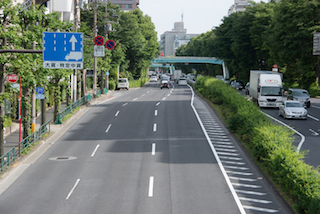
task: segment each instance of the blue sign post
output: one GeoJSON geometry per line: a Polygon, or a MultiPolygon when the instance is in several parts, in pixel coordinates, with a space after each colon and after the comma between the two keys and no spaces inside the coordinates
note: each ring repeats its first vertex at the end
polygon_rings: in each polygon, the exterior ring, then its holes
{"type": "Polygon", "coordinates": [[[70,33],[64,32],[43,32],[43,68],[58,69],[83,69],[83,34],[74,32],[70,33]]]}
{"type": "Polygon", "coordinates": [[[36,99],[44,99],[45,97],[44,93],[43,95],[44,91],[44,88],[42,87],[37,87],[36,90],[37,95],[36,93],[36,99]]]}

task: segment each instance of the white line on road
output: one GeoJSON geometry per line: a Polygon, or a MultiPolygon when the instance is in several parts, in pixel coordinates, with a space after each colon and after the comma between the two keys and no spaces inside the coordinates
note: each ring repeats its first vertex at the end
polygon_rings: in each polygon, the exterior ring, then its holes
{"type": "Polygon", "coordinates": [[[129,103],[125,103],[121,106],[125,106],[129,103]]]}
{"type": "Polygon", "coordinates": [[[319,121],[319,119],[308,114],[307,117],[308,117],[317,121],[319,121]]]}
{"type": "Polygon", "coordinates": [[[117,111],[115,115],[115,116],[119,116],[118,115],[120,112],[121,111],[117,111]]]}
{"type": "Polygon", "coordinates": [[[239,200],[249,201],[257,203],[261,203],[265,204],[274,203],[272,201],[262,200],[261,200],[250,198],[238,197],[241,199],[239,200]]]}
{"type": "Polygon", "coordinates": [[[152,150],[151,154],[154,155],[155,155],[156,147],[156,143],[152,143],[152,150]]]}
{"type": "Polygon", "coordinates": [[[142,97],[146,95],[144,94],[142,95],[140,96],[142,97]]]}
{"type": "Polygon", "coordinates": [[[310,106],[314,108],[320,109],[320,107],[316,106],[310,106]]]}
{"type": "Polygon", "coordinates": [[[160,105],[160,102],[159,102],[155,105],[158,106],[160,105]]]}
{"type": "Polygon", "coordinates": [[[165,100],[167,98],[165,97],[161,100],[165,100]]]}
{"type": "Polygon", "coordinates": [[[76,183],[75,184],[71,190],[66,198],[66,200],[68,200],[77,186],[80,181],[80,179],[77,179],[76,183]]]}
{"type": "Polygon", "coordinates": [[[91,157],[95,157],[94,156],[96,152],[100,146],[100,144],[98,144],[95,149],[91,155],[91,157]]]}
{"type": "Polygon", "coordinates": [[[263,208],[256,207],[245,205],[242,206],[246,209],[247,209],[259,211],[271,213],[276,213],[280,211],[278,210],[263,208]]]}
{"type": "Polygon", "coordinates": [[[155,111],[155,116],[159,115],[158,114],[158,111],[156,109],[155,111]]]}
{"type": "Polygon", "coordinates": [[[283,125],[296,133],[301,137],[301,140],[297,148],[297,153],[299,153],[302,146],[305,141],[305,136],[300,133],[288,125],[281,121],[261,111],[259,112],[261,112],[268,117],[283,125]]]}
{"type": "Polygon", "coordinates": [[[105,132],[107,133],[111,127],[112,124],[110,124],[105,132]]]}
{"type": "Polygon", "coordinates": [[[153,193],[154,181],[154,177],[152,176],[150,176],[149,183],[149,190],[148,195],[149,197],[153,197],[153,193]]]}
{"type": "Polygon", "coordinates": [[[138,99],[136,98],[134,99],[132,100],[135,101],[138,99]]]}
{"type": "Polygon", "coordinates": [[[157,125],[158,124],[154,123],[153,129],[154,133],[157,129],[157,125]]]}
{"type": "Polygon", "coordinates": [[[311,129],[308,130],[313,133],[311,134],[315,136],[319,135],[320,134],[315,131],[311,129]]]}

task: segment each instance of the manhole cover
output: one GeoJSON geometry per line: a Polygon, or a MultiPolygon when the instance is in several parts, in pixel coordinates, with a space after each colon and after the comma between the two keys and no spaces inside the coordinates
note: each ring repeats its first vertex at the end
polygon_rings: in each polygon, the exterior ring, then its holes
{"type": "Polygon", "coordinates": [[[71,156],[57,156],[59,157],[55,157],[49,158],[49,160],[58,161],[62,161],[73,160],[77,159],[77,157],[71,156]]]}

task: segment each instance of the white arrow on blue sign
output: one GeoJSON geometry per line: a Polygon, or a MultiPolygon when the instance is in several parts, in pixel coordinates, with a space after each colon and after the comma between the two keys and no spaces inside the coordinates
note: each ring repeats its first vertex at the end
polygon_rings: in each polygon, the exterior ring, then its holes
{"type": "Polygon", "coordinates": [[[43,32],[43,68],[60,69],[83,69],[83,34],[79,33],[71,32],[72,33],[64,32],[43,32]]]}
{"type": "Polygon", "coordinates": [[[43,94],[36,94],[36,99],[45,99],[45,95],[43,94]]]}

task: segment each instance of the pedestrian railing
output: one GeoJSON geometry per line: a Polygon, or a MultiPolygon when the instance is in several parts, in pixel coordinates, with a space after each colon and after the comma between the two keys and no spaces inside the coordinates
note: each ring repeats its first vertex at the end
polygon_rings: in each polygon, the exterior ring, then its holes
{"type": "Polygon", "coordinates": [[[36,131],[22,140],[19,144],[18,146],[19,156],[25,151],[33,144],[39,140],[41,139],[42,135],[48,132],[49,134],[50,130],[50,124],[52,120],[50,120],[45,123],[36,131]]]}
{"type": "MultiPolygon", "coordinates": [[[[18,156],[21,156],[21,153],[25,152],[30,146],[39,140],[40,140],[43,135],[43,134],[51,132],[50,131],[50,125],[52,121],[53,120],[50,120],[45,123],[36,131],[22,140],[17,147],[12,147],[12,148],[2,156],[0,158],[0,169],[2,172],[5,167],[10,165],[10,162],[14,161],[18,156]]],[[[86,96],[81,98],[75,102],[70,105],[65,109],[57,116],[61,118],[59,120],[63,119],[66,115],[70,114],[73,110],[86,103],[91,101],[91,95],[90,94],[86,96]]],[[[56,123],[58,121],[58,117],[57,119],[56,123]]]]}

